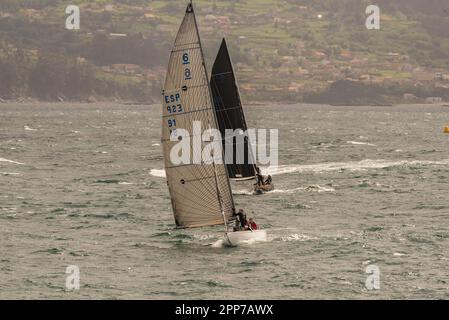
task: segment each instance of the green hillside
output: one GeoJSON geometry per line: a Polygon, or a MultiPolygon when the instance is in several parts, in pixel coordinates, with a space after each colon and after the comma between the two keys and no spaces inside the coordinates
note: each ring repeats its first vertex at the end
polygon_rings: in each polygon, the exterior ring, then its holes
{"type": "MultiPolygon", "coordinates": [[[[371,92],[368,99],[357,94],[357,103],[417,102],[429,96],[439,95],[449,100],[449,3],[445,0],[377,0],[381,10],[381,30],[368,30],[365,26],[365,9],[372,1],[358,0],[259,0],[217,1],[195,0],[195,6],[209,68],[224,34],[228,39],[245,102],[258,101],[324,102],[353,103],[350,97],[346,100],[328,92],[342,84],[358,82],[355,90],[371,92]]],[[[0,99],[19,99],[26,97],[43,100],[123,100],[158,103],[170,49],[185,10],[186,0],[167,0],[161,1],[139,0],[1,0],[0,5],[0,99]],[[65,30],[65,8],[72,4],[79,5],[81,13],[81,29],[76,31],[65,30]]],[[[351,96],[351,89],[344,96],[351,96]]]]}

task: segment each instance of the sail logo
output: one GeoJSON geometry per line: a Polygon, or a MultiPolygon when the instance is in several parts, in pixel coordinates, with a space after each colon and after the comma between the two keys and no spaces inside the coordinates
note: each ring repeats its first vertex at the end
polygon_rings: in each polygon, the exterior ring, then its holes
{"type": "MultiPolygon", "coordinates": [[[[170,142],[178,142],[173,145],[170,151],[170,161],[174,166],[195,164],[200,165],[224,164],[228,165],[239,164],[259,164],[268,166],[273,168],[278,166],[278,129],[248,129],[247,131],[226,129],[224,139],[220,130],[210,127],[203,131],[202,121],[193,121],[191,133],[190,131],[182,128],[170,131],[170,142]],[[245,159],[245,154],[250,154],[251,156],[245,159]],[[269,143],[267,138],[269,134],[269,143]]],[[[172,126],[177,125],[171,120],[169,120],[172,126]]]]}
{"type": "MultiPolygon", "coordinates": [[[[184,79],[186,80],[190,80],[192,79],[191,70],[189,68],[185,68],[184,75],[185,76],[184,79]]],[[[190,63],[190,58],[188,53],[184,53],[183,56],[183,65],[189,65],[190,63]]]]}

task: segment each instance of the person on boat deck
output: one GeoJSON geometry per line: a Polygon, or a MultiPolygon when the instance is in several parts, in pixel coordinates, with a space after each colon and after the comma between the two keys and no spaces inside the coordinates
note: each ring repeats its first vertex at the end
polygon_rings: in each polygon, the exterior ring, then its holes
{"type": "Polygon", "coordinates": [[[234,233],[235,232],[243,230],[241,229],[241,225],[240,220],[238,216],[236,216],[235,223],[233,229],[234,233]]]}
{"type": "Polygon", "coordinates": [[[250,218],[249,221],[249,226],[251,230],[258,230],[258,227],[254,220],[254,218],[250,218]]]}
{"type": "Polygon", "coordinates": [[[243,209],[240,209],[236,215],[235,213],[236,220],[235,218],[235,222],[234,231],[241,231],[244,227],[246,223],[245,224],[246,218],[246,217],[244,213],[243,209]]]}
{"type": "Polygon", "coordinates": [[[268,175],[268,176],[264,184],[269,185],[272,183],[272,179],[271,175],[268,175]]]}
{"type": "Polygon", "coordinates": [[[260,168],[256,167],[256,172],[257,184],[258,186],[262,186],[264,183],[264,178],[260,171],[260,168]]]}
{"type": "Polygon", "coordinates": [[[239,226],[240,230],[247,230],[248,228],[248,223],[246,215],[243,209],[240,209],[237,215],[239,223],[240,223],[239,226]]]}

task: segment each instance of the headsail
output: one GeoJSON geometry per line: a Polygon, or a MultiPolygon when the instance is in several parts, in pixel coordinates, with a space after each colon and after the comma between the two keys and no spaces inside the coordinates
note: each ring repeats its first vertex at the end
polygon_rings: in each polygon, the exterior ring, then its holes
{"type": "MultiPolygon", "coordinates": [[[[162,139],[168,187],[170,192],[175,219],[177,226],[186,228],[220,224],[224,224],[223,213],[227,219],[232,215],[234,205],[227,170],[225,164],[193,164],[193,163],[177,165],[173,164],[170,158],[171,149],[180,141],[171,141],[169,137],[178,136],[177,129],[184,129],[193,137],[193,121],[201,121],[203,129],[219,129],[213,107],[208,76],[206,71],[200,39],[192,4],[189,4],[183,21],[178,32],[170,58],[163,94],[163,106],[162,139]]],[[[190,149],[192,155],[200,153],[203,148],[199,149],[191,144],[190,149]]]]}
{"type": "MultiPolygon", "coordinates": [[[[240,129],[247,132],[247,125],[234,72],[232,63],[225,39],[223,40],[212,70],[211,86],[217,118],[222,136],[225,137],[225,130],[230,129],[235,130],[240,129]]],[[[254,178],[256,175],[256,167],[254,158],[249,147],[249,139],[245,137],[239,141],[244,141],[244,147],[237,145],[238,140],[236,137],[231,140],[224,140],[224,147],[228,144],[232,144],[234,158],[232,164],[227,165],[230,178],[234,179],[247,178],[254,178]],[[237,158],[244,159],[243,163],[239,164],[237,158]]]]}

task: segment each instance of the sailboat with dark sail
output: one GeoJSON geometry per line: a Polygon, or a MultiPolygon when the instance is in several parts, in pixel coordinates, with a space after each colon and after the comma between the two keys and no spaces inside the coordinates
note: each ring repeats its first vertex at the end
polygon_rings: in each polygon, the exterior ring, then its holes
{"type": "Polygon", "coordinates": [[[227,150],[232,150],[233,161],[227,161],[227,166],[230,178],[237,181],[256,179],[254,190],[256,194],[274,190],[274,186],[271,181],[271,177],[265,180],[256,164],[247,132],[248,128],[240,96],[239,89],[228,47],[224,37],[212,69],[211,81],[211,86],[215,110],[220,131],[223,137],[227,137],[223,140],[223,147],[227,150]],[[226,130],[233,132],[233,135],[226,136],[226,130]]]}
{"type": "MultiPolygon", "coordinates": [[[[182,23],[180,27],[170,56],[166,79],[163,91],[162,141],[165,164],[166,178],[177,228],[189,228],[219,225],[225,225],[226,240],[233,245],[243,239],[266,240],[266,230],[229,232],[228,225],[235,217],[235,208],[226,165],[214,159],[211,164],[203,162],[197,163],[181,163],[177,161],[172,161],[172,150],[181,141],[186,141],[195,134],[194,125],[196,121],[200,122],[209,129],[218,129],[217,121],[213,106],[210,85],[207,73],[197,24],[192,3],[189,3],[182,23]]],[[[204,145],[198,146],[191,144],[189,154],[194,155],[202,152],[204,145]]],[[[221,154],[223,152],[219,142],[221,154]]]]}

